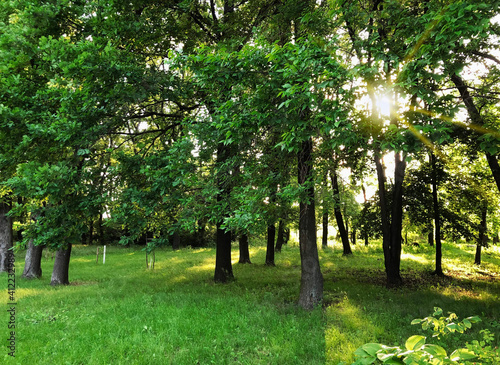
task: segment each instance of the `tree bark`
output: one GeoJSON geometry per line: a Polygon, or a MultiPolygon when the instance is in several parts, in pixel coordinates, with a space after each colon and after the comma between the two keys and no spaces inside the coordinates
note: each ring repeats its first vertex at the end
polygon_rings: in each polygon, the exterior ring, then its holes
{"type": "Polygon", "coordinates": [[[0,203],[0,272],[7,272],[10,266],[9,261],[9,257],[12,252],[13,242],[13,225],[12,218],[7,215],[10,210],[10,205],[6,203],[0,203]]]}
{"type": "Polygon", "coordinates": [[[53,270],[52,272],[51,281],[50,285],[54,286],[61,285],[69,285],[69,268],[72,245],[68,244],[66,248],[60,248],[56,253],[53,270]]]}
{"type": "Polygon", "coordinates": [[[251,264],[249,252],[248,234],[241,234],[239,238],[239,263],[246,263],[251,264]]]}
{"type": "Polygon", "coordinates": [[[386,182],[385,167],[382,162],[381,157],[381,151],[376,149],[375,153],[374,158],[376,166],[378,185],[378,190],[381,212],[381,220],[383,241],[384,259],[386,266],[386,273],[387,271],[387,262],[391,259],[387,256],[388,252],[388,248],[390,247],[390,228],[389,215],[387,203],[387,194],[385,184],[386,182]]]}
{"type": "Polygon", "coordinates": [[[432,177],[432,184],[433,206],[434,219],[435,233],[435,244],[436,248],[435,263],[435,269],[434,274],[440,276],[444,276],[442,269],[442,253],[441,234],[440,213],[439,209],[437,176],[436,157],[434,153],[431,153],[432,177]]]}
{"type": "Polygon", "coordinates": [[[285,242],[285,229],[284,222],[283,220],[279,220],[278,229],[278,233],[276,243],[275,251],[277,252],[281,252],[282,247],[285,242]]]}
{"type": "MultiPolygon", "coordinates": [[[[230,280],[234,279],[231,260],[231,244],[232,236],[231,231],[222,228],[224,220],[223,216],[229,213],[226,211],[216,224],[216,261],[214,277],[214,281],[217,282],[224,283],[230,280]]],[[[217,202],[227,209],[229,209],[228,204],[230,193],[230,187],[229,180],[230,176],[228,167],[223,165],[227,164],[231,156],[230,146],[225,145],[221,142],[218,146],[217,151],[217,163],[218,167],[217,176],[217,183],[219,190],[217,197],[217,202]]]]}
{"type": "Polygon", "coordinates": [[[322,221],[322,248],[327,248],[328,246],[328,212],[325,210],[323,214],[322,221]]]}
{"type": "Polygon", "coordinates": [[[300,292],[298,304],[305,309],[311,309],[321,302],[323,295],[323,277],[320,269],[316,237],[315,208],[315,203],[312,158],[312,153],[313,145],[312,138],[302,142],[301,148],[298,154],[298,181],[299,185],[305,187],[307,195],[300,200],[299,211],[299,241],[301,261],[301,277],[300,292]]]}
{"type": "Polygon", "coordinates": [[[27,249],[25,259],[25,264],[22,276],[24,278],[30,279],[41,278],[42,274],[41,262],[43,250],[45,246],[43,245],[39,245],[35,246],[32,240],[30,240],[27,249]]]}
{"type": "Polygon", "coordinates": [[[275,266],[275,243],[276,229],[274,224],[270,224],[267,228],[267,244],[266,257],[265,264],[269,266],[275,266]]]}
{"type": "Polygon", "coordinates": [[[345,227],[340,207],[340,194],[338,182],[338,178],[335,170],[331,170],[330,176],[332,183],[333,194],[334,206],[334,213],[339,231],[342,243],[343,249],[343,255],[349,255],[353,253],[350,246],[349,239],[347,231],[345,227]]]}
{"type": "Polygon", "coordinates": [[[101,245],[103,245],[105,244],[104,240],[103,223],[103,216],[102,211],[99,215],[98,222],[99,244],[101,245]]]}
{"type": "Polygon", "coordinates": [[[478,243],[476,246],[475,258],[474,263],[476,265],[481,265],[481,257],[482,245],[478,243]]]}
{"type": "Polygon", "coordinates": [[[429,246],[433,247],[434,245],[434,232],[433,227],[430,228],[432,228],[428,233],[428,242],[429,246]]]}
{"type": "Polygon", "coordinates": [[[395,153],[395,175],[393,195],[393,203],[391,211],[391,216],[389,219],[389,209],[387,203],[385,181],[386,183],[385,169],[382,163],[380,150],[375,150],[375,161],[378,180],[380,204],[382,217],[381,218],[382,222],[383,242],[384,261],[387,278],[387,287],[396,287],[402,285],[402,279],[400,275],[400,265],[402,236],[401,236],[403,216],[402,202],[403,190],[403,183],[406,164],[400,153],[395,153]]]}
{"type": "Polygon", "coordinates": [[[485,203],[482,209],[482,217],[480,225],[478,241],[476,248],[475,261],[473,262],[477,265],[481,265],[481,254],[482,246],[485,245],[487,236],[486,234],[487,228],[487,206],[485,203]]]}
{"type": "Polygon", "coordinates": [[[396,287],[402,285],[403,281],[400,275],[400,267],[402,243],[402,234],[401,236],[403,220],[403,183],[406,165],[406,163],[400,152],[395,154],[395,173],[393,199],[390,230],[391,228],[391,234],[389,252],[390,261],[388,267],[387,285],[390,287],[396,287]]]}

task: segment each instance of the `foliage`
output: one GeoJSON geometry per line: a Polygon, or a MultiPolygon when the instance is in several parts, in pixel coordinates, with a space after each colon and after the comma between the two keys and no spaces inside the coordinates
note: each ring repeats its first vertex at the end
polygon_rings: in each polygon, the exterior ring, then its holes
{"type": "MultiPolygon", "coordinates": [[[[365,365],[377,363],[392,364],[432,364],[436,365],[443,364],[453,364],[468,363],[468,360],[479,360],[483,363],[496,364],[500,358],[500,352],[498,348],[494,349],[491,345],[494,341],[494,335],[488,330],[481,330],[482,340],[474,340],[471,344],[467,343],[466,346],[455,350],[448,355],[446,350],[441,346],[434,344],[426,344],[426,336],[414,335],[406,340],[404,347],[394,346],[388,346],[376,343],[371,343],[361,346],[355,353],[357,360],[354,364],[365,365]]],[[[468,317],[459,322],[456,313],[450,313],[448,317],[442,316],[443,312],[441,308],[435,306],[433,315],[420,319],[414,319],[410,324],[421,324],[423,330],[432,330],[432,337],[441,338],[445,336],[462,333],[471,328],[473,323],[477,323],[482,320],[477,316],[468,317]]]]}

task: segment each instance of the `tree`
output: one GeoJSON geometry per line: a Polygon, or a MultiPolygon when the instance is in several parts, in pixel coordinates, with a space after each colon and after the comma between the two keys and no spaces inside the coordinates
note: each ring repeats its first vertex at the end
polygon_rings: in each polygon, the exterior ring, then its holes
{"type": "Polygon", "coordinates": [[[436,250],[435,269],[434,274],[440,276],[444,276],[442,268],[442,255],[441,232],[441,220],[439,207],[438,192],[438,188],[437,165],[435,153],[431,153],[430,158],[431,162],[432,176],[432,186],[433,208],[434,221],[435,233],[435,246],[436,250]]]}
{"type": "Polygon", "coordinates": [[[10,210],[9,204],[4,202],[0,202],[0,272],[4,272],[9,271],[10,263],[10,255],[14,253],[12,251],[13,247],[13,239],[12,222],[12,218],[8,214],[10,210]]]}
{"type": "Polygon", "coordinates": [[[341,238],[342,242],[343,250],[343,255],[349,255],[353,253],[350,246],[348,234],[346,229],[342,215],[341,208],[340,194],[337,174],[335,170],[330,170],[330,176],[332,184],[332,190],[334,198],[334,212],[337,224],[341,238]]]}
{"type": "Polygon", "coordinates": [[[239,263],[246,263],[251,264],[251,262],[249,252],[248,235],[246,234],[241,234],[239,238],[239,263]]]}

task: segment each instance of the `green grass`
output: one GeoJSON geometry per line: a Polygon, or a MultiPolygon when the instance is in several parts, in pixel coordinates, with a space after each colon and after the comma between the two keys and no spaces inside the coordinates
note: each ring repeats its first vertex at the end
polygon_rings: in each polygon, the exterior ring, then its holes
{"type": "MultiPolygon", "coordinates": [[[[300,262],[298,246],[287,245],[276,257],[276,267],[264,267],[265,249],[257,246],[251,248],[252,265],[237,264],[238,249],[233,250],[233,267],[236,280],[228,284],[214,284],[212,280],[215,256],[215,249],[185,249],[175,252],[168,249],[157,250],[155,270],[145,268],[145,253],[138,248],[107,247],[106,265],[95,263],[95,247],[78,246],[73,249],[70,270],[70,286],[54,288],[49,285],[53,262],[49,254],[43,258],[43,279],[30,281],[19,278],[23,268],[24,251],[17,254],[16,359],[7,356],[7,311],[1,311],[0,325],[3,342],[0,362],[8,364],[325,364],[352,363],[352,351],[367,341],[400,345],[409,335],[421,333],[418,327],[410,325],[411,319],[431,315],[434,305],[455,312],[461,317],[478,314],[483,320],[471,334],[460,339],[451,338],[444,343],[450,349],[477,335],[480,328],[491,328],[499,336],[496,324],[500,316],[500,248],[493,247],[485,251],[481,268],[472,265],[474,248],[466,245],[444,245],[444,267],[451,277],[444,280],[430,275],[433,263],[433,250],[428,247],[404,247],[402,274],[408,286],[391,291],[384,287],[383,259],[379,243],[368,247],[356,246],[352,257],[341,257],[341,245],[319,251],[325,283],[325,299],[323,307],[307,313],[296,306],[300,279],[300,262]]],[[[1,274],[5,289],[0,294],[0,301],[7,307],[7,275],[1,274]]]]}

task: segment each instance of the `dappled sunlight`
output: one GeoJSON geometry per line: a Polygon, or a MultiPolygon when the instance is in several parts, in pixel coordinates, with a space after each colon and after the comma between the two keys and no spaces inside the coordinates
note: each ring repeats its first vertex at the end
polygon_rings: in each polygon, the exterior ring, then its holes
{"type": "Polygon", "coordinates": [[[424,266],[428,266],[432,264],[432,261],[421,255],[416,255],[412,253],[402,253],[401,258],[402,261],[409,260],[424,266]]]}
{"type": "MultiPolygon", "coordinates": [[[[35,296],[47,293],[48,292],[52,289],[51,287],[43,288],[24,288],[17,286],[15,292],[15,297],[16,301],[18,301],[28,297],[35,296]]],[[[8,297],[6,289],[5,291],[0,292],[0,301],[3,303],[8,303],[8,297]]]]}
{"type": "Polygon", "coordinates": [[[326,354],[328,363],[336,364],[343,360],[349,359],[353,360],[352,355],[355,350],[364,343],[375,341],[379,335],[383,333],[384,329],[374,325],[367,314],[357,305],[353,304],[345,293],[345,297],[339,302],[326,308],[325,313],[327,318],[327,322],[325,332],[326,354]]]}
{"type": "Polygon", "coordinates": [[[493,303],[498,302],[499,298],[499,293],[495,293],[484,291],[479,291],[470,284],[468,285],[463,284],[461,285],[455,285],[443,286],[437,283],[429,289],[430,291],[436,295],[447,297],[456,301],[469,300],[474,300],[478,302],[493,303]]]}
{"type": "Polygon", "coordinates": [[[86,263],[94,261],[93,262],[97,261],[94,259],[95,260],[83,258],[75,258],[71,259],[72,264],[73,263],[79,262],[86,263]]]}
{"type": "Polygon", "coordinates": [[[200,273],[210,274],[214,271],[215,265],[215,258],[208,258],[193,266],[187,268],[187,271],[191,273],[202,274],[200,273]]]}

